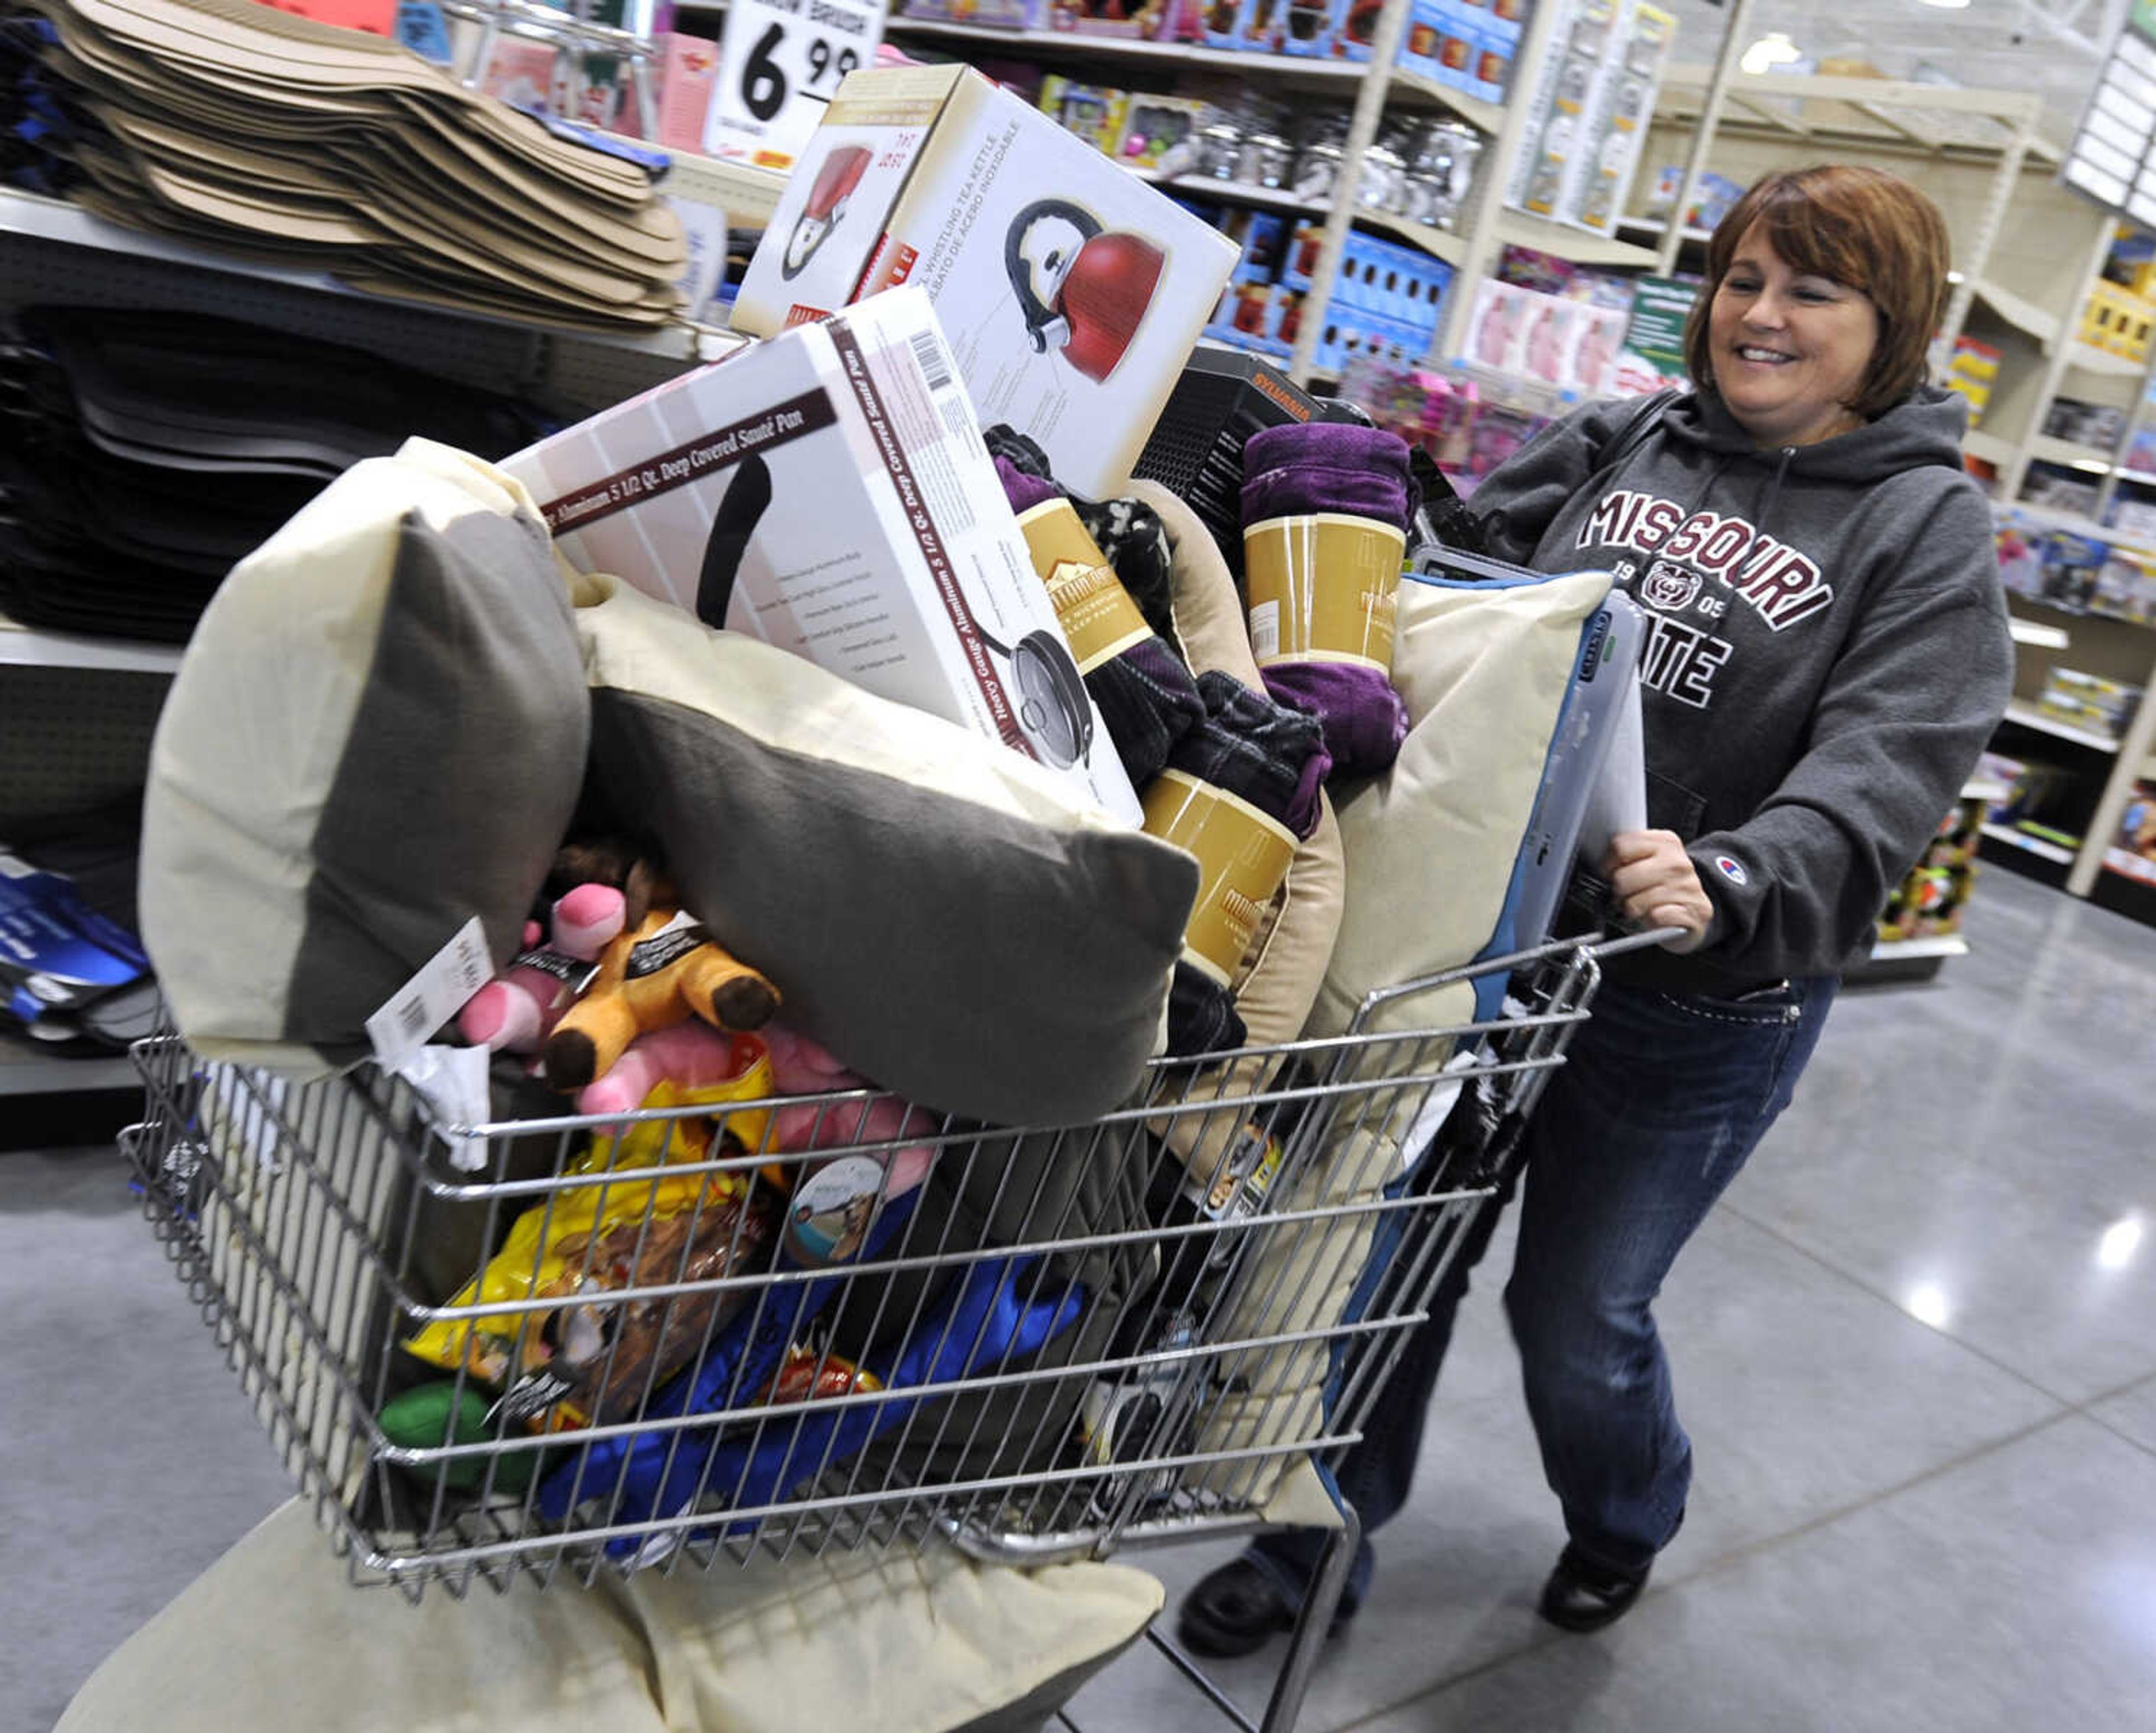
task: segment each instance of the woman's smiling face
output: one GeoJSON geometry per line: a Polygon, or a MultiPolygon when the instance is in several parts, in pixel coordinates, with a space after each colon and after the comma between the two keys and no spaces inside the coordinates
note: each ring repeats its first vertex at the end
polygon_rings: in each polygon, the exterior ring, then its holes
{"type": "Polygon", "coordinates": [[[1716,391],[1735,419],[1762,448],[1813,444],[1861,424],[1847,405],[1859,399],[1878,342],[1879,315],[1870,296],[1834,279],[1792,270],[1757,224],[1740,239],[1709,309],[1709,338],[1716,391]]]}

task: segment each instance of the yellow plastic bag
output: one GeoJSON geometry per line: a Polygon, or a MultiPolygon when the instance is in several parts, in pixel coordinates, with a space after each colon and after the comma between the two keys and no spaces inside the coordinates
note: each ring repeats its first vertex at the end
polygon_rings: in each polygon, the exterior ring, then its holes
{"type": "MultiPolygon", "coordinates": [[[[770,1123],[770,1109],[760,1108],[701,1118],[632,1122],[619,1134],[595,1137],[589,1149],[564,1169],[564,1178],[603,1174],[620,1176],[606,1183],[568,1187],[523,1211],[476,1281],[466,1284],[449,1303],[451,1307],[515,1303],[557,1293],[608,1231],[721,1205],[743,1195],[749,1176],[726,1173],[632,1177],[642,1172],[711,1160],[716,1135],[730,1135],[748,1151],[760,1150],[770,1123]]],[[[449,1371],[463,1364],[473,1376],[498,1386],[547,1361],[552,1351],[540,1331],[547,1313],[497,1314],[475,1319],[437,1319],[424,1325],[403,1345],[416,1358],[449,1371]]],[[[773,1094],[773,1074],[767,1052],[753,1036],[737,1036],[743,1065],[736,1077],[689,1090],[666,1081],[655,1086],[641,1105],[644,1110],[759,1099],[773,1094]]]]}

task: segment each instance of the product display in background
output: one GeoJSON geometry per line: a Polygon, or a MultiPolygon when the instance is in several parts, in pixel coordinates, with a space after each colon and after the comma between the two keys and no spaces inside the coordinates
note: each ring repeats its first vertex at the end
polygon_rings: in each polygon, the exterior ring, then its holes
{"type": "Polygon", "coordinates": [[[378,36],[327,27],[270,8],[208,0],[47,0],[42,8],[59,37],[38,75],[61,85],[84,119],[78,129],[40,131],[69,172],[67,195],[97,214],[136,227],[280,262],[336,271],[354,286],[474,311],[581,327],[660,325],[677,314],[687,256],[680,223],[639,164],[556,136],[538,121],[461,87],[450,74],[378,36]]]}
{"type": "MultiPolygon", "coordinates": [[[[1481,100],[1494,103],[1504,101],[1512,85],[1524,28],[1531,10],[1527,0],[1412,0],[1409,23],[1402,36],[1396,60],[1404,69],[1481,100]]],[[[1348,12],[1374,18],[1380,9],[1356,0],[1343,0],[1348,12]]]]}
{"type": "Polygon", "coordinates": [[[2093,285],[2081,315],[2079,337],[2087,344],[2129,360],[2147,360],[2152,327],[2156,327],[2156,302],[2122,285],[2100,278],[2093,285]]]}
{"type": "Polygon", "coordinates": [[[2081,776],[2064,764],[1988,751],[1980,756],[1974,779],[2001,785],[2008,792],[1990,803],[1987,815],[1989,821],[2070,851],[2078,850],[2082,841],[2076,813],[2087,811],[2081,776]]]}
{"type": "Polygon", "coordinates": [[[813,138],[751,263],[732,315],[737,327],[762,337],[901,284],[919,285],[935,302],[968,393],[983,420],[1007,422],[1040,443],[1065,485],[1096,498],[1118,491],[1234,268],[1235,248],[1194,218],[968,68],[891,68],[853,75],[813,138]]]}
{"type": "Polygon", "coordinates": [[[2043,435],[2108,452],[2117,445],[2125,429],[2128,412],[2117,407],[2081,400],[2066,395],[2053,398],[2046,410],[2042,428],[2043,435]]]}
{"type": "MultiPolygon", "coordinates": [[[[1702,172],[1696,187],[1693,202],[1684,219],[1685,226],[1712,230],[1745,191],[1743,183],[1709,170],[1702,172]]],[[[1645,203],[1645,210],[1649,216],[1668,221],[1681,188],[1683,170],[1676,164],[1666,164],[1658,168],[1645,203]]]]}
{"type": "Polygon", "coordinates": [[[2115,741],[2123,737],[2142,697],[2141,688],[2064,666],[2052,666],[2046,671],[2045,685],[2036,701],[2039,710],[2056,720],[2115,741]]]}
{"type": "Polygon", "coordinates": [[[132,930],[138,824],[133,812],[115,812],[18,844],[0,841],[0,1028],[56,1050],[113,1051],[150,1031],[157,1006],[148,959],[132,930]]]}
{"type": "Polygon", "coordinates": [[[1506,188],[1506,203],[1514,208],[1607,234],[1624,211],[1676,33],[1674,17],[1645,0],[1546,0],[1565,9],[1555,27],[1529,104],[1527,139],[1506,188]]]}
{"type": "Polygon", "coordinates": [[[1585,229],[1604,235],[1612,234],[1625,207],[1677,28],[1673,15],[1642,0],[1630,0],[1615,52],[1603,69],[1584,146],[1578,152],[1576,172],[1565,193],[1561,214],[1585,229]]]}
{"type": "Polygon", "coordinates": [[[2143,778],[2137,781],[2106,860],[2107,866],[2148,883],[2156,884],[2156,781],[2143,778]]]}
{"type": "Polygon", "coordinates": [[[1979,425],[1998,377],[2001,355],[1998,349],[1964,336],[1956,339],[1953,352],[1938,382],[1947,388],[1962,395],[1969,404],[1969,425],[1973,429],[1979,425]]]}
{"type": "Polygon", "coordinates": [[[2061,528],[2054,518],[2013,506],[1994,507],[1994,538],[2005,588],[2066,612],[2097,614],[2142,624],[2156,623],[2156,551],[2061,528]]]}
{"type": "Polygon", "coordinates": [[[552,424],[534,409],[386,362],[362,351],[198,315],[104,309],[27,308],[0,338],[0,376],[18,402],[0,455],[9,510],[0,528],[0,609],[25,624],[122,638],[183,642],[227,572],[355,461],[392,452],[415,432],[491,457],[525,445],[552,424]]]}
{"type": "Polygon", "coordinates": [[[805,9],[798,0],[733,0],[727,11],[702,149],[713,157],[783,172],[792,169],[844,80],[855,70],[875,64],[885,17],[884,0],[820,0],[805,9]]]}
{"type": "Polygon", "coordinates": [[[1688,382],[1683,337],[1701,285],[1696,280],[1644,276],[1636,280],[1630,317],[1625,332],[1615,388],[1635,394],[1688,382]]]}
{"type": "Polygon", "coordinates": [[[1989,810],[1984,800],[1971,798],[1960,800],[1943,819],[1935,835],[1912,870],[1890,897],[1878,922],[1877,936],[1881,943],[1950,935],[1959,931],[1964,911],[1977,881],[1979,836],[1989,810]]]}
{"type": "Polygon", "coordinates": [[[887,293],[670,382],[504,461],[535,497],[563,553],[582,570],[608,573],[701,617],[798,654],[879,695],[976,730],[1035,759],[1105,812],[1134,825],[1140,812],[1012,516],[927,295],[910,289],[887,293]]]}

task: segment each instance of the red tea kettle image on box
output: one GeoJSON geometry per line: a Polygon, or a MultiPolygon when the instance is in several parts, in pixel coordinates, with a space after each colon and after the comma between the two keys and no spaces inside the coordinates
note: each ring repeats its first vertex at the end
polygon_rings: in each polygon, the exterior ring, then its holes
{"type": "Polygon", "coordinates": [[[1135,338],[1158,286],[1166,259],[1163,250],[1138,234],[1106,231],[1092,213],[1067,200],[1051,198],[1029,203],[1014,218],[1006,239],[1005,265],[1036,352],[1058,352],[1076,371],[1099,383],[1110,378],[1135,338]]]}
{"type": "Polygon", "coordinates": [[[862,146],[843,146],[831,152],[817,173],[803,213],[795,224],[781,260],[782,277],[790,281],[803,270],[844,214],[846,205],[871,161],[871,150],[862,146]]]}

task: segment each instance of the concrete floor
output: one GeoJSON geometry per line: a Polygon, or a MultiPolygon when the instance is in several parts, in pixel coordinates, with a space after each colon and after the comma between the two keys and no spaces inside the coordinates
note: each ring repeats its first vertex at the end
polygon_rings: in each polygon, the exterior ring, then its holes
{"type": "MultiPolygon", "coordinates": [[[[1798,1101],[1677,1265],[1660,1311],[1698,1466],[1689,1520],[1631,1616],[1593,1638],[1563,1637],[1535,1618],[1532,1600],[1561,1538],[1539,1472],[1495,1293],[1510,1248],[1502,1236],[1466,1308],[1411,1510],[1383,1535],[1373,1602],[1328,1652],[1301,1724],[1312,1733],[1432,1733],[1448,1729],[1962,1733],[2150,1725],[2156,1678],[2156,933],[1994,870],[1971,908],[1971,954],[1925,986],[1852,992],[1837,1009],[1798,1101]]],[[[97,1150],[0,1156],[0,1300],[13,1328],[0,1366],[0,1530],[9,1568],[0,1578],[0,1733],[46,1729],[97,1660],[282,1496],[278,1469],[128,1197],[116,1157],[97,1150]]],[[[1140,1649],[1081,1694],[1071,1713],[1086,1733],[1220,1726],[1157,1658],[1140,1649]]],[[[1199,1546],[1142,1556],[1176,1595],[1226,1550],[1199,1546]]],[[[1270,1683],[1265,1657],[1225,1670],[1225,1683],[1254,1709],[1270,1683]]]]}

